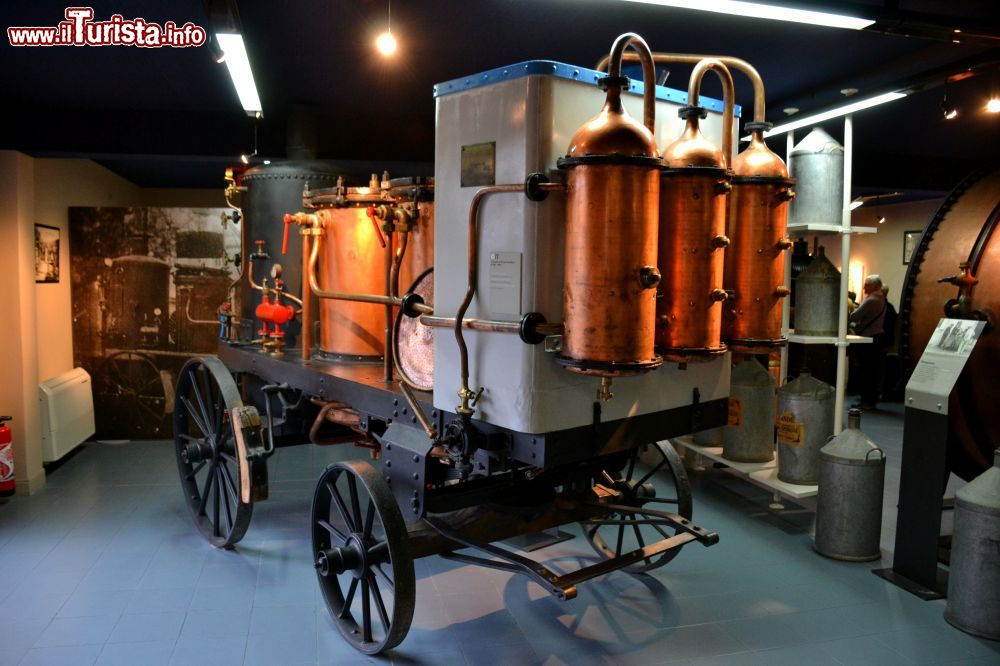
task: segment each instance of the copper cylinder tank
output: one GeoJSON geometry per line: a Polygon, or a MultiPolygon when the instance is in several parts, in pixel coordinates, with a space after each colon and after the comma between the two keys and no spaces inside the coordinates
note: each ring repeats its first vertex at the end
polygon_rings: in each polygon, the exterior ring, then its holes
{"type": "Polygon", "coordinates": [[[784,285],[784,270],[787,250],[792,244],[786,237],[788,202],[794,196],[785,163],[767,147],[763,139],[764,126],[748,122],[751,138],[750,146],[737,156],[733,163],[734,176],[729,201],[728,234],[731,246],[726,250],[724,283],[729,296],[724,305],[722,337],[732,351],[747,353],[764,353],[787,342],[781,334],[781,299],[790,294],[790,285],[784,285]]]}
{"type": "Polygon", "coordinates": [[[727,297],[723,288],[724,250],[730,242],[725,234],[728,195],[731,178],[723,152],[703,135],[698,120],[707,116],[706,110],[697,106],[697,89],[704,71],[716,69],[725,81],[728,76],[727,107],[732,105],[732,77],[720,62],[702,66],[703,60],[695,69],[689,94],[692,105],[684,107],[678,113],[687,123],[681,137],[664,150],[663,157],[666,168],[663,172],[660,194],[658,263],[663,279],[660,285],[656,311],[656,351],[667,360],[683,362],[708,360],[727,351],[721,340],[722,303],[727,297]]]}
{"type": "MultiPolygon", "coordinates": [[[[378,189],[366,188],[347,188],[347,194],[333,204],[325,191],[314,190],[312,200],[306,199],[306,205],[314,207],[325,232],[314,241],[321,243],[319,264],[316,269],[317,282],[325,290],[370,294],[385,294],[385,255],[376,226],[367,213],[367,207],[383,201],[378,189]]],[[[361,362],[376,362],[383,358],[385,317],[383,305],[343,300],[319,299],[319,356],[326,359],[361,362]]]]}
{"type": "Polygon", "coordinates": [[[952,393],[949,406],[948,465],[953,472],[965,480],[971,480],[988,468],[992,462],[994,449],[1000,441],[1000,412],[996,407],[995,383],[1000,361],[1000,330],[996,327],[1000,313],[1000,232],[1000,170],[973,174],[956,187],[929,222],[911,258],[900,299],[901,337],[901,355],[909,360],[910,368],[915,367],[941,317],[985,316],[990,322],[974,349],[952,393]],[[945,315],[945,304],[959,296],[959,287],[939,279],[960,273],[959,264],[964,262],[978,281],[968,292],[965,314],[957,310],[945,315]]]}
{"type": "MultiPolygon", "coordinates": [[[[633,35],[622,35],[613,49],[619,56],[604,84],[608,95],[602,111],[574,134],[566,157],[559,160],[559,167],[568,170],[563,314],[564,318],[563,350],[556,359],[570,371],[610,377],[635,374],[657,367],[662,361],[654,352],[655,287],[659,279],[656,263],[660,159],[651,129],[652,119],[647,113],[647,127],[633,119],[621,104],[621,90],[629,84],[620,75],[620,53],[631,42],[646,44],[633,35]]],[[[648,60],[647,82],[652,80],[652,60],[648,60]]]]}

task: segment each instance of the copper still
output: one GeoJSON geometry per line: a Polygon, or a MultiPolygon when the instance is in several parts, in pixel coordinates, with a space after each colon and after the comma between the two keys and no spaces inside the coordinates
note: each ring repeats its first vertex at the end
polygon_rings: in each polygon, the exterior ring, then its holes
{"type": "Polygon", "coordinates": [[[665,359],[680,362],[707,360],[726,351],[726,347],[721,341],[722,302],[727,298],[723,286],[724,250],[730,242],[725,234],[727,197],[730,187],[729,157],[702,134],[698,119],[707,117],[707,110],[698,106],[701,81],[707,72],[714,71],[723,82],[725,107],[723,122],[726,146],[731,146],[733,118],[733,81],[729,70],[717,59],[704,59],[695,66],[689,84],[689,105],[680,109],[679,116],[687,122],[681,137],[664,150],[663,158],[666,167],[662,177],[659,206],[659,269],[665,276],[660,285],[656,311],[656,349],[665,359]]]}
{"type": "MultiPolygon", "coordinates": [[[[324,234],[312,237],[312,242],[320,244],[320,261],[316,271],[317,281],[323,289],[366,294],[384,294],[385,252],[383,248],[385,237],[377,222],[369,213],[369,208],[384,202],[377,182],[375,187],[330,188],[307,191],[303,201],[307,208],[314,208],[324,234]]],[[[383,306],[373,303],[328,299],[319,299],[319,356],[331,360],[374,362],[382,359],[384,347],[383,337],[385,324],[383,306]]]]}
{"type": "Polygon", "coordinates": [[[631,32],[618,37],[613,46],[608,76],[600,81],[608,96],[600,113],[575,132],[566,156],[558,161],[559,168],[567,170],[566,237],[563,312],[565,329],[559,362],[571,371],[607,377],[636,374],[657,367],[663,361],[654,351],[655,288],[659,281],[656,252],[661,160],[653,134],[655,122],[655,85],[644,87],[644,124],[634,120],[622,106],[621,92],[628,87],[628,78],[621,76],[622,53],[629,46],[640,53],[645,81],[651,84],[655,79],[653,62],[646,42],[631,32]]]}
{"type": "Polygon", "coordinates": [[[900,299],[901,337],[901,355],[909,360],[910,367],[914,368],[941,317],[985,319],[990,322],[978,341],[952,393],[949,405],[948,466],[957,476],[970,481],[989,468],[993,460],[993,450],[1000,441],[1000,412],[996,408],[996,392],[993,388],[1000,363],[1000,335],[996,323],[1000,310],[1000,236],[996,231],[1000,217],[1000,170],[975,172],[958,185],[948,196],[928,223],[910,261],[900,299]]]}
{"type": "Polygon", "coordinates": [[[728,235],[732,245],[726,250],[725,283],[729,298],[724,307],[723,338],[733,352],[761,353],[787,343],[781,334],[781,299],[789,295],[790,287],[784,284],[784,268],[787,249],[792,245],[786,234],[788,203],[794,195],[785,163],[764,143],[763,133],[771,125],[762,122],[763,110],[755,108],[755,121],[745,126],[751,133],[750,146],[735,158],[733,165],[734,177],[730,196],[728,235]]]}

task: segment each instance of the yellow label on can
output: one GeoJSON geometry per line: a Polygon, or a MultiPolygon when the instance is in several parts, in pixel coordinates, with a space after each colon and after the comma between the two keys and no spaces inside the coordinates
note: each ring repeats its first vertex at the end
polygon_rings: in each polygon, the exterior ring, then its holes
{"type": "Polygon", "coordinates": [[[732,395],[728,400],[728,414],[727,425],[735,427],[741,426],[743,420],[742,416],[743,410],[743,404],[741,399],[732,395]]]}
{"type": "Polygon", "coordinates": [[[777,443],[801,448],[804,444],[804,424],[795,420],[794,415],[790,412],[786,411],[777,418],[777,443]]]}

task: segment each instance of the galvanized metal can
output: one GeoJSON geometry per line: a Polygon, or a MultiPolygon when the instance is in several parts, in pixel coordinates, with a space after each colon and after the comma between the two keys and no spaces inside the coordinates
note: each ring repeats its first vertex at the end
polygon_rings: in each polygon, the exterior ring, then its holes
{"type": "Polygon", "coordinates": [[[1000,448],[995,453],[994,466],[956,492],[955,517],[951,555],[947,605],[943,616],[949,623],[965,632],[994,640],[1000,640],[1000,448]]]}
{"type": "Polygon", "coordinates": [[[771,376],[759,362],[752,358],[748,358],[733,369],[731,376],[731,395],[729,401],[729,413],[723,449],[723,457],[738,462],[768,462],[774,457],[774,409],[775,387],[771,376]]]}
{"type": "Polygon", "coordinates": [[[821,128],[815,128],[800,142],[791,151],[790,176],[796,180],[796,198],[790,203],[789,224],[799,225],[808,224],[827,224],[840,225],[843,210],[844,162],[844,148],[821,128]]]}
{"type": "Polygon", "coordinates": [[[837,335],[839,322],[840,309],[847,306],[840,299],[840,286],[841,274],[825,255],[825,250],[821,245],[809,266],[800,273],[795,281],[797,294],[794,315],[794,329],[797,334],[823,336],[837,335]]]}
{"type": "Polygon", "coordinates": [[[777,433],[778,479],[789,483],[806,485],[818,483],[820,450],[832,437],[834,428],[834,387],[815,378],[806,370],[777,391],[777,433]]]}
{"type": "Polygon", "coordinates": [[[725,438],[725,426],[713,428],[705,430],[698,431],[693,434],[693,440],[696,445],[710,447],[720,447],[724,446],[725,438]]]}
{"type": "Polygon", "coordinates": [[[821,449],[814,549],[822,555],[836,559],[851,561],[867,561],[877,559],[881,556],[880,548],[885,462],[884,452],[860,430],[860,410],[850,409],[848,419],[848,427],[821,449]]]}

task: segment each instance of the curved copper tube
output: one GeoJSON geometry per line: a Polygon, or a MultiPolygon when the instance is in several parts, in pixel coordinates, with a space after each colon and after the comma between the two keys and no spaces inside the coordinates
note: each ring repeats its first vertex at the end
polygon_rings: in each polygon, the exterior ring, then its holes
{"type": "MultiPolygon", "coordinates": [[[[719,61],[729,68],[738,70],[750,79],[754,93],[754,99],[753,122],[765,122],[765,88],[761,77],[756,69],[748,62],[739,58],[728,56],[697,54],[685,54],[658,52],[652,52],[653,63],[670,63],[695,64],[705,59],[714,59],[719,61]]],[[[598,71],[603,71],[608,65],[610,58],[610,54],[603,57],[594,68],[598,71]]],[[[623,62],[636,62],[641,60],[637,54],[625,53],[622,57],[623,62]]]]}
{"type": "Polygon", "coordinates": [[[185,305],[185,315],[188,322],[192,324],[220,326],[220,322],[218,319],[214,320],[198,320],[193,318],[190,313],[190,305],[191,299],[189,297],[185,305]]]}
{"type": "Polygon", "coordinates": [[[461,386],[458,393],[462,404],[455,410],[460,414],[471,414],[470,401],[475,395],[468,386],[468,349],[464,339],[462,321],[476,293],[478,277],[478,215],[481,202],[490,195],[505,192],[524,192],[524,184],[515,184],[496,185],[479,189],[475,194],[470,204],[468,227],[469,238],[468,245],[468,284],[466,294],[456,313],[454,332],[460,353],[461,386]]]}
{"type": "MultiPolygon", "coordinates": [[[[248,262],[245,219],[241,208],[231,202],[230,197],[231,194],[239,191],[231,169],[226,168],[225,179],[228,184],[224,192],[224,198],[228,207],[238,211],[240,218],[240,253],[241,262],[239,275],[228,287],[226,292],[232,292],[245,278],[247,274],[247,266],[248,262]]],[[[234,301],[234,310],[236,309],[234,301]]]]}
{"type": "Polygon", "coordinates": [[[642,37],[634,33],[624,33],[615,40],[611,50],[608,74],[612,77],[621,77],[621,65],[625,49],[631,46],[637,53],[642,64],[644,89],[643,102],[643,123],[650,132],[655,133],[655,67],[649,47],[642,37]]]}
{"type": "Polygon", "coordinates": [[[707,58],[697,63],[691,73],[688,91],[688,106],[699,107],[700,88],[703,79],[708,70],[716,73],[722,84],[724,92],[723,133],[722,151],[724,155],[726,167],[729,168],[732,158],[732,152],[734,137],[734,84],[732,76],[728,68],[719,59],[707,58]]]}

